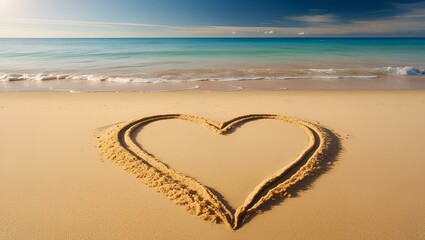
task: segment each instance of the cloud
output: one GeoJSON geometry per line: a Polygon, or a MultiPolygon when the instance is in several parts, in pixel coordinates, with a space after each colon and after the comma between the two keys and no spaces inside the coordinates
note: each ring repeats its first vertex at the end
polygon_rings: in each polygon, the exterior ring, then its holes
{"type": "Polygon", "coordinates": [[[117,26],[138,27],[172,27],[174,26],[164,25],[153,24],[137,23],[111,22],[86,21],[64,20],[47,19],[19,18],[1,18],[0,23],[11,23],[32,24],[36,24],[59,25],[82,26],[95,26],[99,27],[106,26],[117,26]]]}
{"type": "Polygon", "coordinates": [[[396,8],[403,11],[405,13],[403,14],[402,14],[398,17],[417,18],[425,18],[425,1],[421,1],[423,2],[410,3],[406,4],[394,3],[390,4],[392,5],[396,8]]]}
{"type": "Polygon", "coordinates": [[[321,23],[333,23],[337,21],[337,19],[336,15],[332,14],[314,14],[310,15],[296,16],[286,17],[286,19],[294,21],[302,22],[307,23],[314,23],[312,24],[321,23]]]}
{"type": "Polygon", "coordinates": [[[273,27],[272,31],[270,26],[258,27],[254,26],[250,27],[234,26],[179,26],[139,23],[106,22],[58,20],[15,18],[0,18],[0,37],[222,37],[229,36],[229,33],[243,37],[260,37],[265,35],[284,36],[305,36],[308,32],[308,36],[370,36],[413,36],[425,36],[425,1],[407,4],[392,4],[401,13],[392,16],[369,20],[359,19],[348,21],[340,21],[341,17],[333,14],[321,14],[318,10],[309,15],[291,16],[292,21],[305,22],[304,26],[294,27],[273,27]]]}

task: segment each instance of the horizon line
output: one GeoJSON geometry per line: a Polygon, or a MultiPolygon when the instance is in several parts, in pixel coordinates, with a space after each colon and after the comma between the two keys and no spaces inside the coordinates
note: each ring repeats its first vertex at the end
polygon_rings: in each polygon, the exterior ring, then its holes
{"type": "Polygon", "coordinates": [[[0,37],[0,39],[289,39],[287,38],[296,39],[304,39],[327,38],[332,38],[336,39],[338,38],[342,39],[355,38],[410,38],[425,38],[425,36],[301,36],[303,37],[297,36],[277,36],[273,37],[269,36],[242,36],[238,37],[226,36],[201,37],[200,36],[186,37],[181,37],[177,36],[175,37],[0,37]]]}

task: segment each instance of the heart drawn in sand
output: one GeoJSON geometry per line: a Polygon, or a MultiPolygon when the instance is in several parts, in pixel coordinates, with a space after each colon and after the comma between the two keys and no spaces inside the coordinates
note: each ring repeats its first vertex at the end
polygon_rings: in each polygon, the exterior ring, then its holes
{"type": "Polygon", "coordinates": [[[117,125],[101,137],[99,146],[101,154],[142,180],[147,185],[164,194],[176,204],[185,206],[188,211],[206,220],[225,223],[231,229],[238,229],[245,220],[259,210],[261,206],[278,196],[286,195],[288,189],[316,171],[320,169],[320,163],[328,158],[333,140],[329,131],[315,124],[287,116],[267,114],[254,114],[237,117],[225,122],[218,122],[195,116],[179,114],[166,114],[146,117],[125,123],[117,125]],[[140,147],[134,140],[134,135],[137,129],[153,122],[168,119],[178,119],[200,124],[210,130],[219,134],[231,134],[230,130],[247,122],[262,119],[274,119],[295,125],[304,130],[309,139],[309,143],[303,151],[289,164],[258,184],[247,197],[242,205],[233,211],[217,196],[206,186],[191,177],[172,169],[140,147]]]}

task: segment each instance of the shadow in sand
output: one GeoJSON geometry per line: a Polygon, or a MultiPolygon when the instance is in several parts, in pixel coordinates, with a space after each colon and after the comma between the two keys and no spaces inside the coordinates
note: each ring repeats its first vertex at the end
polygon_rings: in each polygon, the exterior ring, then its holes
{"type": "MultiPolygon", "coordinates": [[[[299,193],[312,188],[314,182],[322,176],[329,172],[333,168],[334,164],[338,159],[338,156],[342,149],[340,138],[330,130],[323,128],[331,139],[330,147],[323,153],[327,156],[316,163],[318,167],[316,170],[309,175],[305,177],[298,183],[288,188],[285,194],[280,196],[276,196],[273,200],[264,203],[256,213],[249,216],[243,221],[245,224],[251,221],[256,214],[263,214],[268,211],[272,210],[274,206],[280,205],[285,199],[299,197],[299,193]]],[[[299,168],[293,170],[273,184],[269,189],[276,185],[285,181],[296,172],[297,172],[299,168]]],[[[300,168],[303,164],[302,162],[300,168]]]]}
{"type": "MultiPolygon", "coordinates": [[[[279,115],[255,114],[238,117],[218,125],[218,123],[212,123],[205,119],[187,115],[162,115],[145,118],[128,124],[121,128],[118,132],[119,144],[126,150],[140,159],[129,147],[125,141],[124,134],[130,129],[128,134],[132,143],[145,154],[145,160],[147,165],[160,163],[159,169],[169,169],[169,167],[158,160],[152,155],[143,150],[141,144],[136,141],[135,136],[146,124],[156,121],[171,119],[177,119],[186,120],[202,124],[215,132],[223,134],[230,134],[235,131],[245,123],[262,119],[275,119],[296,124],[302,127],[310,138],[312,143],[292,164],[280,171],[275,175],[268,179],[256,188],[244,204],[236,210],[232,208],[222,195],[214,189],[204,186],[195,182],[196,186],[207,188],[214,196],[206,195],[213,201],[215,196],[218,200],[217,205],[222,204],[223,213],[220,218],[232,229],[236,229],[247,223],[259,212],[267,212],[290,196],[297,197],[300,191],[308,190],[312,187],[314,182],[322,175],[330,171],[340,152],[342,147],[338,136],[328,129],[292,118],[279,115]]],[[[190,182],[192,178],[184,176],[190,182]]]]}

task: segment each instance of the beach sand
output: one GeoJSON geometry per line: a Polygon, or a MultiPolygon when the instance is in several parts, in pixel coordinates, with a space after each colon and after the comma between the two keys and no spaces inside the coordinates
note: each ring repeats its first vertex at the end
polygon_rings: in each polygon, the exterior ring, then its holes
{"type": "MultiPolygon", "coordinates": [[[[0,239],[283,239],[421,239],[425,234],[425,149],[425,91],[276,91],[206,92],[200,91],[155,93],[0,93],[0,210],[0,239]],[[286,197],[263,209],[263,213],[256,214],[237,230],[231,230],[223,224],[214,224],[189,214],[183,206],[178,206],[108,159],[100,156],[98,146],[100,137],[109,131],[114,125],[148,116],[162,114],[189,114],[221,122],[246,114],[279,114],[307,121],[328,129],[339,136],[342,148],[330,168],[312,181],[310,186],[301,185],[291,191],[293,197],[286,197]]],[[[185,121],[173,119],[155,122],[138,130],[135,141],[172,168],[195,178],[203,184],[213,188],[234,208],[238,207],[257,184],[294,159],[309,142],[302,130],[289,124],[268,119],[249,122],[224,136],[209,131],[202,126],[185,121]]]]}

